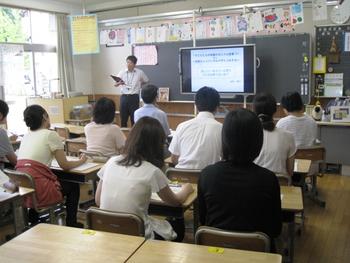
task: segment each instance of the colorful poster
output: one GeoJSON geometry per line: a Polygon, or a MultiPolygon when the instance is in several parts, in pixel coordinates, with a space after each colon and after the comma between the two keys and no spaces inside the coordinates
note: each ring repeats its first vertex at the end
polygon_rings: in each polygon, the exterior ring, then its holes
{"type": "Polygon", "coordinates": [[[117,34],[117,30],[112,29],[108,31],[108,40],[106,44],[109,46],[117,45],[118,43],[117,34]]]}
{"type": "Polygon", "coordinates": [[[312,3],[313,16],[313,20],[316,21],[327,20],[327,0],[313,0],[312,3]]]}
{"type": "Polygon", "coordinates": [[[143,27],[140,27],[136,28],[136,43],[145,43],[145,28],[143,27]]]}
{"type": "Polygon", "coordinates": [[[255,33],[260,31],[264,29],[262,21],[262,15],[260,11],[258,11],[256,12],[250,13],[245,15],[246,19],[248,23],[248,31],[251,32],[255,33]]]}
{"type": "Polygon", "coordinates": [[[146,29],[146,33],[145,42],[148,43],[152,43],[156,42],[156,28],[154,27],[147,27],[146,29]]]}
{"type": "Polygon", "coordinates": [[[196,24],[196,38],[198,39],[202,39],[207,37],[206,32],[207,32],[206,27],[207,24],[206,21],[200,20],[198,20],[196,24]]]}
{"type": "Polygon", "coordinates": [[[281,22],[281,18],[283,15],[283,9],[281,8],[270,8],[272,9],[264,10],[262,14],[264,27],[267,31],[277,31],[280,23],[281,22]]]}
{"type": "Polygon", "coordinates": [[[163,42],[167,41],[168,27],[168,25],[162,25],[156,28],[156,42],[163,42]]]}
{"type": "Polygon", "coordinates": [[[142,46],[137,45],[133,47],[133,53],[137,58],[137,64],[140,65],[156,65],[158,62],[158,54],[157,50],[156,45],[140,45],[142,46]]]}
{"type": "Polygon", "coordinates": [[[299,24],[304,23],[304,15],[303,8],[303,4],[302,2],[300,3],[296,3],[290,6],[291,20],[293,25],[294,24],[299,24]]]}
{"type": "Polygon", "coordinates": [[[135,28],[129,28],[127,31],[127,39],[128,43],[127,41],[128,44],[132,44],[136,42],[135,39],[136,41],[136,32],[135,28]]]}
{"type": "Polygon", "coordinates": [[[70,22],[71,35],[72,47],[72,51],[74,55],[88,54],[99,53],[100,49],[99,42],[99,35],[97,23],[97,15],[72,15],[74,16],[69,16],[70,22]]]}
{"type": "Polygon", "coordinates": [[[188,22],[185,22],[185,23],[181,25],[180,30],[180,39],[184,41],[189,40],[191,40],[193,36],[193,30],[192,23],[188,22]]]}
{"type": "Polygon", "coordinates": [[[242,15],[236,17],[236,25],[237,31],[242,33],[243,32],[247,32],[248,30],[248,22],[246,16],[242,15]]]}
{"type": "Polygon", "coordinates": [[[108,43],[108,30],[101,30],[100,33],[100,45],[104,45],[108,43]]]}
{"type": "Polygon", "coordinates": [[[226,17],[222,17],[221,22],[222,32],[222,36],[224,37],[228,37],[233,35],[234,31],[234,21],[233,17],[229,16],[224,16],[226,17]]]}
{"type": "Polygon", "coordinates": [[[117,32],[117,43],[123,45],[125,43],[126,31],[125,29],[119,29],[115,32],[117,32]]]}
{"type": "Polygon", "coordinates": [[[221,29],[220,18],[212,18],[208,20],[208,26],[207,28],[209,31],[207,35],[211,38],[216,38],[221,36],[221,29]]]}
{"type": "Polygon", "coordinates": [[[169,35],[168,40],[171,41],[179,41],[181,39],[180,36],[181,35],[180,26],[179,24],[170,24],[169,27],[169,35]]]}

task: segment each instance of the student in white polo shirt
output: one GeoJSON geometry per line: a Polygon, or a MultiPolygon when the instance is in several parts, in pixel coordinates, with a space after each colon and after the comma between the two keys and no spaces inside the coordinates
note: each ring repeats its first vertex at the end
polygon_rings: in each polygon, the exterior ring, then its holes
{"type": "Polygon", "coordinates": [[[220,95],[215,89],[208,87],[203,87],[195,94],[195,104],[199,112],[195,118],[178,125],[168,150],[171,152],[172,162],[176,164],[175,168],[194,169],[201,169],[220,160],[222,153],[221,138],[222,124],[215,120],[214,115],[220,103],[220,95]]]}
{"type": "Polygon", "coordinates": [[[293,134],[297,148],[302,148],[309,147],[315,144],[317,137],[317,125],[315,121],[309,116],[304,113],[304,107],[302,99],[298,92],[291,92],[283,96],[281,102],[284,112],[287,116],[281,119],[277,122],[276,127],[286,130],[293,134]]]}

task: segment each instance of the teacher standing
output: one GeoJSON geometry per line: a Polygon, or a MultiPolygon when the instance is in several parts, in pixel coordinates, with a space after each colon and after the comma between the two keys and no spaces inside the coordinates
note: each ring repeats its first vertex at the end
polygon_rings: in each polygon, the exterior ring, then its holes
{"type": "Polygon", "coordinates": [[[139,96],[141,85],[149,81],[149,80],[145,73],[141,69],[135,68],[137,61],[137,57],[131,55],[126,58],[127,69],[119,72],[118,76],[122,80],[116,83],[116,87],[121,86],[120,109],[121,127],[127,127],[128,119],[130,115],[131,124],[134,125],[134,113],[139,107],[139,96]]]}

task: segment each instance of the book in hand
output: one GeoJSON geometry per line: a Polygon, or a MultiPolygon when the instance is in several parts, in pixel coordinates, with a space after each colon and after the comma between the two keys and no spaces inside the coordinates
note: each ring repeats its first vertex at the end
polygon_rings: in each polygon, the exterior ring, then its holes
{"type": "Polygon", "coordinates": [[[121,83],[125,82],[120,78],[116,76],[112,75],[109,76],[116,82],[123,82],[121,83]]]}

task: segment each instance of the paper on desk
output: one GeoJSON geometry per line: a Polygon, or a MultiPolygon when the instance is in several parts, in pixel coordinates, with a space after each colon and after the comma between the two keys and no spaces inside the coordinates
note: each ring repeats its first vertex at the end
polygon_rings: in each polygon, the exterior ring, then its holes
{"type": "MultiPolygon", "coordinates": [[[[170,189],[175,193],[179,193],[177,192],[181,191],[182,187],[181,185],[177,186],[173,186],[169,185],[170,189]]],[[[158,195],[157,193],[152,193],[151,198],[151,200],[160,201],[162,201],[158,195]]]]}

